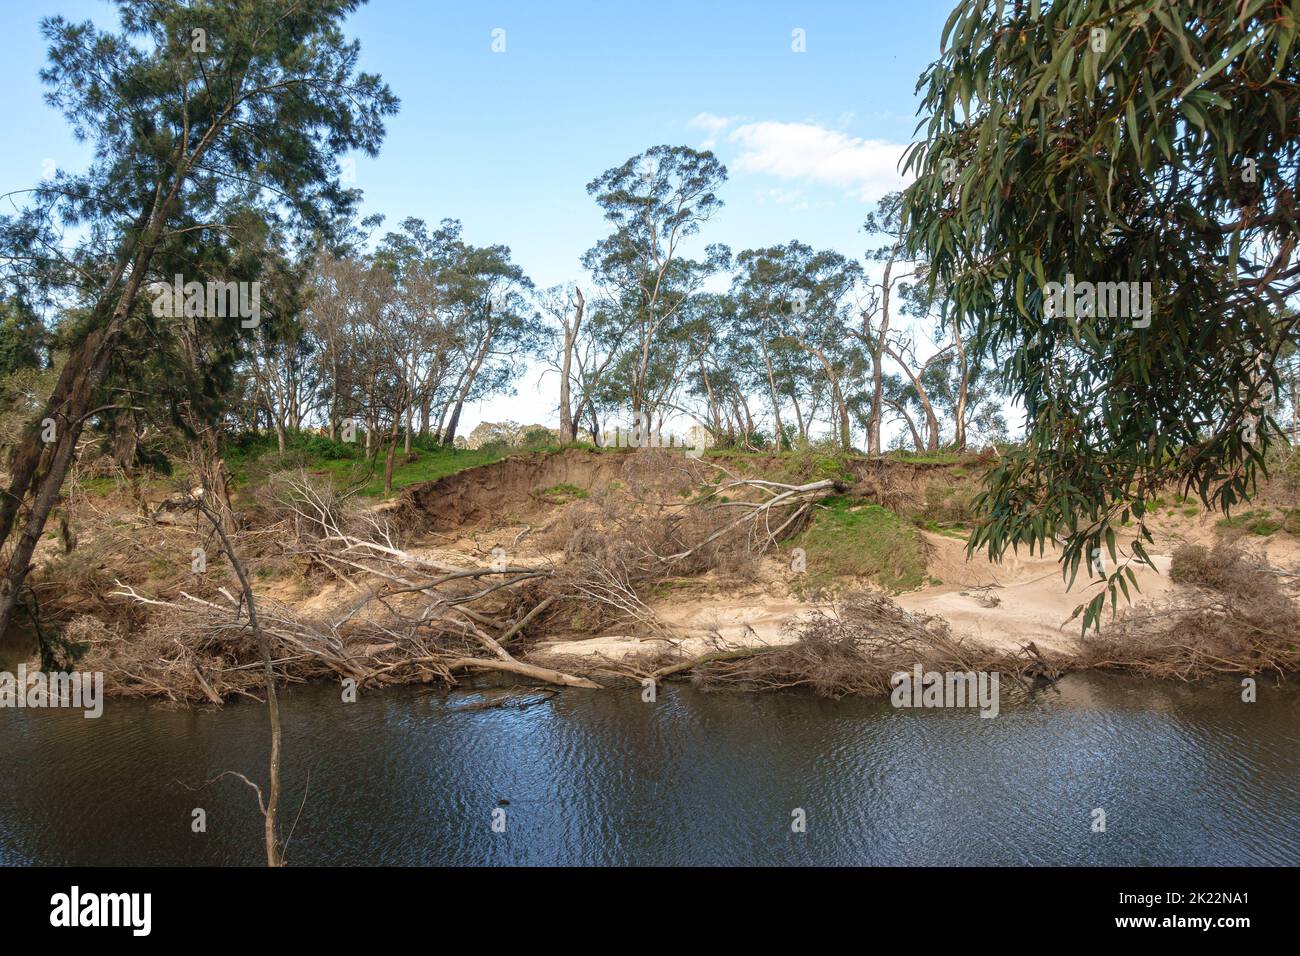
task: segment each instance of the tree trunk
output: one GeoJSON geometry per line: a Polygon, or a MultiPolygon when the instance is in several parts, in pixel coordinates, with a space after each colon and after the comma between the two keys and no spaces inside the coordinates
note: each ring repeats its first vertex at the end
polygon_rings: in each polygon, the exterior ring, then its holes
{"type": "Polygon", "coordinates": [[[454,445],[454,440],[463,404],[462,400],[458,399],[453,406],[452,411],[445,430],[442,435],[441,441],[444,446],[450,446],[454,445]]]}
{"type": "Polygon", "coordinates": [[[384,476],[384,497],[392,496],[392,482],[397,444],[396,425],[389,437],[388,448],[385,461],[384,476]]]}
{"type": "Polygon", "coordinates": [[[954,443],[956,450],[960,453],[965,451],[967,442],[966,422],[969,399],[969,387],[970,377],[968,361],[958,322],[954,317],[953,328],[954,340],[958,354],[959,384],[954,413],[955,423],[954,443]]]}
{"type": "Polygon", "coordinates": [[[768,379],[770,398],[772,404],[776,434],[776,450],[780,452],[784,437],[783,426],[780,414],[780,405],[774,378],[774,374],[767,342],[760,340],[768,379]]]}
{"type": "Polygon", "coordinates": [[[445,447],[453,444],[463,406],[472,388],[473,383],[485,360],[492,340],[492,331],[489,326],[489,330],[472,365],[467,370],[461,390],[455,402],[452,413],[441,441],[445,447]]]}
{"type": "Polygon", "coordinates": [[[705,387],[708,406],[710,428],[715,434],[720,430],[719,423],[719,416],[717,403],[706,366],[701,355],[698,360],[699,369],[702,381],[705,387]]]}
{"type": "Polygon", "coordinates": [[[339,394],[337,382],[337,368],[331,385],[331,388],[328,428],[328,436],[331,441],[337,440],[339,419],[339,394]]]}
{"type": "Polygon", "coordinates": [[[133,472],[139,445],[139,434],[137,428],[135,413],[128,408],[118,416],[115,422],[112,450],[112,457],[119,467],[129,473],[133,472]]]}
{"type": "MultiPolygon", "coordinates": [[[[164,218],[160,211],[176,193],[175,185],[165,204],[156,193],[153,207],[140,224],[148,223],[148,230],[134,249],[130,275],[105,325],[90,331],[79,345],[73,347],[46,404],[44,417],[56,421],[56,439],[48,445],[40,441],[40,428],[34,423],[13,455],[11,484],[8,494],[0,497],[0,547],[9,539],[19,507],[34,484],[38,488],[19,538],[10,555],[4,577],[0,581],[0,636],[5,633],[30,566],[31,559],[75,454],[76,444],[91,409],[90,402],[106,371],[119,330],[136,299],[164,218]],[[47,468],[37,480],[42,462],[47,468]]],[[[126,265],[122,261],[103,293],[110,296],[126,265]]]]}
{"type": "Polygon", "coordinates": [[[881,432],[884,402],[883,387],[883,359],[885,351],[885,342],[890,322],[890,292],[893,261],[892,255],[886,262],[882,278],[881,317],[879,333],[875,335],[871,330],[867,314],[863,312],[863,342],[867,345],[872,357],[872,383],[871,406],[867,429],[867,453],[878,456],[881,452],[881,432]]]}
{"type": "MultiPolygon", "coordinates": [[[[224,551],[240,583],[249,616],[249,623],[262,658],[268,710],[271,728],[271,748],[269,772],[269,788],[265,805],[261,807],[264,817],[264,839],[269,867],[283,867],[283,858],[277,830],[277,818],[281,784],[280,778],[282,733],[270,644],[260,627],[251,585],[220,520],[200,502],[200,507],[221,539],[224,551]]],[[[262,792],[258,788],[259,804],[262,792]]]]}
{"type": "MultiPolygon", "coordinates": [[[[894,359],[908,377],[917,393],[918,400],[925,416],[928,435],[926,450],[937,451],[939,446],[939,423],[927,393],[922,384],[921,378],[902,357],[894,352],[892,348],[887,348],[888,354],[894,359]]],[[[925,366],[920,370],[924,374],[925,366]]],[[[933,357],[926,362],[932,361],[933,357]]]]}
{"type": "Polygon", "coordinates": [[[801,441],[807,441],[807,427],[802,413],[802,409],[797,397],[797,394],[793,388],[790,395],[795,413],[798,432],[801,441]]]}
{"type": "Polygon", "coordinates": [[[924,444],[922,438],[911,417],[901,405],[895,404],[893,406],[899,413],[908,427],[913,440],[915,449],[918,453],[924,451],[924,444]]]}
{"type": "Polygon", "coordinates": [[[576,429],[571,407],[570,380],[573,354],[585,307],[585,299],[580,289],[575,287],[575,315],[572,327],[565,323],[559,399],[560,423],[560,433],[559,437],[561,445],[567,444],[576,440],[576,429]]]}
{"type": "Polygon", "coordinates": [[[216,435],[209,427],[200,432],[191,446],[191,459],[199,485],[208,498],[207,505],[219,518],[225,530],[232,532],[237,528],[229,491],[230,473],[220,454],[216,435]]]}

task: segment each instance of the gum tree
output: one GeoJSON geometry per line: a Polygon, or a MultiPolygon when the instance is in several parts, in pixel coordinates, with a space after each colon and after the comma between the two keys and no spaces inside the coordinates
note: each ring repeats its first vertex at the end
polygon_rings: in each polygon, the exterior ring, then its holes
{"type": "Polygon", "coordinates": [[[1300,145],[1300,6],[1277,0],[1059,0],[1049,3],[980,0],[954,9],[943,30],[940,58],[920,78],[924,135],[904,160],[917,177],[903,197],[909,254],[932,261],[931,280],[948,288],[973,357],[999,358],[1002,383],[1027,413],[1027,437],[992,468],[978,503],[984,515],[969,544],[995,558],[1020,545],[1042,549],[1052,537],[1064,540],[1063,571],[1072,583],[1081,563],[1104,579],[1102,591],[1081,608],[1084,630],[1135,581],[1131,563],[1146,562],[1145,504],[1169,482],[1222,511],[1247,498],[1277,434],[1265,406],[1280,384],[1276,360],[1296,339],[1300,282],[1297,150],[1300,145]],[[1083,283],[1125,283],[1129,292],[1151,291],[1147,316],[1113,284],[1088,292],[1083,283]],[[1136,521],[1131,555],[1117,552],[1116,525],[1136,521]],[[1074,282],[1075,299],[1045,306],[1044,289],[1074,282]]]}
{"type": "MultiPolygon", "coordinates": [[[[786,263],[787,247],[777,246],[761,249],[746,249],[737,254],[731,292],[737,306],[730,332],[757,361],[745,363],[751,370],[751,384],[757,389],[766,391],[772,414],[776,447],[779,451],[786,429],[781,413],[784,395],[795,393],[797,385],[788,373],[791,366],[788,353],[797,349],[796,340],[785,336],[785,328],[796,302],[806,308],[808,289],[798,285],[797,270],[786,263]]],[[[806,430],[801,419],[799,433],[802,438],[806,430]]]]}
{"type": "Polygon", "coordinates": [[[634,350],[620,358],[633,416],[656,410],[650,406],[655,393],[656,350],[671,338],[687,298],[699,290],[706,277],[730,266],[730,252],[722,245],[709,245],[702,261],[686,258],[683,246],[723,204],[714,192],[727,180],[726,169],[711,152],[661,144],[600,175],[586,186],[615,230],[585,254],[583,264],[631,320],[634,350]]]}
{"type": "Polygon", "coordinates": [[[86,317],[66,330],[67,358],[43,413],[37,415],[13,454],[10,487],[0,500],[0,546],[7,542],[23,514],[0,588],[0,633],[9,621],[33,553],[69,469],[82,427],[102,410],[104,379],[147,284],[158,279],[158,253],[237,226],[228,213],[232,204],[259,209],[255,221],[325,228],[356,198],[339,186],[338,154],[351,148],[376,153],[383,131],[382,118],[396,110],[396,100],[378,77],[356,71],[359,45],[344,38],[339,23],[359,5],[358,0],[224,2],[193,5],[171,0],[118,0],[121,27],[114,33],[54,16],[43,21],[50,63],[42,72],[51,105],[61,110],[78,136],[94,145],[94,161],[85,174],[60,173],[36,190],[26,213],[0,223],[0,260],[9,281],[55,306],[82,305],[86,317]],[[54,224],[80,228],[84,237],[70,252],[54,224]],[[43,442],[41,420],[53,420],[55,439],[43,442]]]}
{"type": "MultiPolygon", "coordinates": [[[[847,297],[862,277],[862,269],[833,250],[815,250],[798,240],[764,250],[748,250],[737,257],[741,271],[734,286],[741,308],[753,310],[755,336],[763,353],[768,375],[773,375],[768,343],[791,346],[809,358],[814,368],[825,380],[830,395],[832,427],[843,450],[852,449],[848,381],[863,363],[847,329],[847,297]]],[[[774,417],[780,408],[773,398],[774,417]]],[[[777,435],[783,429],[777,417],[777,435]]]]}
{"type": "MultiPolygon", "coordinates": [[[[442,443],[452,446],[464,405],[475,398],[510,391],[513,382],[523,373],[528,360],[543,357],[553,337],[553,329],[544,325],[531,304],[534,286],[521,267],[512,261],[510,248],[501,244],[480,248],[457,240],[453,244],[447,279],[447,295],[461,368],[460,379],[449,401],[447,423],[441,430],[442,443]]],[[[458,238],[459,223],[455,224],[458,238]]]]}
{"type": "Polygon", "coordinates": [[[881,454],[881,429],[887,404],[884,366],[893,315],[894,297],[900,284],[912,276],[911,264],[904,260],[904,237],[901,208],[902,194],[895,192],[883,196],[864,222],[863,231],[869,236],[882,236],[886,241],[866,253],[866,261],[881,264],[881,273],[878,280],[873,276],[865,283],[866,294],[859,306],[860,328],[850,331],[860,341],[870,357],[871,366],[870,401],[867,420],[867,453],[873,455],[881,454]]]}

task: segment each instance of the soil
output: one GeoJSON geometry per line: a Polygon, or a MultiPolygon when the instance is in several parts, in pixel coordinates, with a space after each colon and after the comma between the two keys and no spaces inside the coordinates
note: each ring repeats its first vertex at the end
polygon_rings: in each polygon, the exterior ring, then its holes
{"type": "Polygon", "coordinates": [[[601,453],[575,449],[568,449],[555,453],[536,453],[516,455],[490,464],[464,470],[432,482],[408,486],[393,507],[414,527],[429,531],[442,532],[530,522],[557,509],[541,492],[561,485],[572,486],[588,493],[605,488],[622,476],[628,456],[618,453],[601,453]]]}
{"type": "MultiPolygon", "coordinates": [[[[521,454],[409,488],[377,509],[394,514],[410,554],[456,566],[486,565],[495,548],[506,548],[512,565],[555,566],[564,560],[548,530],[574,509],[615,496],[626,507],[643,488],[647,472],[664,477],[664,460],[653,463],[640,452],[599,452],[570,448],[561,452],[521,454]]],[[[602,663],[662,659],[666,652],[693,657],[716,649],[789,644],[797,639],[795,624],[831,607],[827,600],[802,599],[794,589],[796,572],[771,553],[747,565],[663,582],[645,601],[663,628],[617,625],[593,632],[565,632],[565,615],[548,615],[531,624],[512,648],[519,659],[552,667],[577,660],[592,668],[602,663]]],[[[1067,590],[1055,549],[1043,554],[1014,553],[996,564],[980,553],[968,558],[964,539],[923,531],[928,583],[919,589],[891,596],[905,611],[946,620],[953,633],[994,651],[1015,651],[1031,641],[1044,651],[1070,657],[1084,648],[1074,610],[1097,592],[1083,571],[1067,590]]],[[[919,504],[926,484],[971,485],[978,461],[956,466],[883,460],[853,460],[850,495],[907,513],[919,504]]],[[[1169,579],[1170,556],[1180,543],[1213,543],[1225,534],[1215,514],[1188,515],[1177,505],[1150,522],[1156,540],[1147,546],[1158,571],[1140,568],[1132,606],[1176,607],[1194,594],[1169,579]]],[[[335,618],[361,591],[356,582],[318,576],[308,581],[283,562],[277,571],[255,581],[256,591],[309,617],[335,618]]],[[[190,540],[162,549],[154,538],[192,534],[185,529],[154,526],[132,512],[139,504],[125,500],[96,502],[98,515],[132,527],[139,553],[188,551],[190,540]]],[[[791,459],[748,456],[721,461],[729,473],[787,481],[806,478],[791,459]]],[[[1280,530],[1268,537],[1249,535],[1247,540],[1273,567],[1293,572],[1300,568],[1300,540],[1280,530]]],[[[120,564],[106,554],[107,566],[83,572],[111,582],[120,564]]],[[[673,510],[686,507],[678,487],[665,496],[673,510]]],[[[94,555],[94,534],[86,533],[80,546],[87,559],[94,555]]],[[[94,615],[102,620],[123,611],[105,604],[94,615]]],[[[843,581],[843,589],[873,589],[869,581],[843,581]]],[[[143,592],[164,587],[161,580],[141,582],[143,592]]],[[[54,556],[55,542],[41,542],[44,554],[54,556]]]]}
{"type": "MultiPolygon", "coordinates": [[[[922,531],[927,547],[928,585],[893,597],[906,610],[941,617],[958,633],[990,648],[1011,651],[1031,640],[1044,650],[1070,654],[1080,649],[1081,636],[1074,610],[1094,596],[1098,585],[1082,572],[1067,590],[1056,548],[1042,554],[1014,553],[996,564],[980,553],[968,558],[964,539],[922,531]]],[[[792,574],[782,562],[768,557],[748,583],[703,576],[691,587],[649,600],[650,606],[675,637],[625,633],[616,628],[599,636],[551,634],[531,648],[528,658],[549,663],[576,658],[619,660],[654,656],[675,645],[682,654],[703,653],[721,643],[730,646],[778,645],[795,640],[790,625],[827,604],[797,599],[788,588],[792,574]]],[[[537,493],[563,483],[594,493],[625,479],[629,456],[573,450],[518,456],[408,489],[398,507],[431,531],[453,532],[459,546],[506,540],[523,527],[544,524],[562,510],[537,493]]],[[[1182,542],[1211,543],[1221,537],[1216,515],[1176,515],[1152,519],[1156,542],[1147,546],[1157,569],[1138,568],[1133,607],[1178,598],[1180,589],[1167,577],[1173,549],[1182,542]]],[[[895,507],[915,499],[923,482],[963,483],[967,470],[944,465],[888,460],[857,460],[850,463],[854,481],[849,494],[895,507]]],[[[1300,568],[1300,541],[1290,534],[1279,532],[1250,540],[1276,568],[1300,568]]],[[[748,457],[724,464],[734,472],[753,475],[789,472],[790,459],[748,457]]],[[[518,559],[529,564],[530,554],[525,550],[518,559]]]]}

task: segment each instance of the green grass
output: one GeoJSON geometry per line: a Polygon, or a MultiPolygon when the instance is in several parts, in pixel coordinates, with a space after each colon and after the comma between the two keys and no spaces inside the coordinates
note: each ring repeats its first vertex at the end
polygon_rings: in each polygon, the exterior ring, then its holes
{"type": "MultiPolygon", "coordinates": [[[[311,473],[326,473],[339,487],[350,486],[366,477],[370,467],[365,460],[364,446],[332,441],[324,437],[305,433],[291,436],[282,456],[278,451],[274,436],[245,436],[224,449],[226,460],[239,486],[259,483],[273,471],[301,468],[311,473]]],[[[417,439],[413,444],[412,461],[407,462],[400,447],[396,457],[393,478],[394,494],[409,485],[436,480],[465,469],[487,464],[505,457],[508,453],[500,449],[473,450],[449,448],[417,439]]],[[[377,499],[383,496],[384,459],[381,454],[373,461],[373,471],[358,493],[363,496],[377,499]]]]}
{"type": "Polygon", "coordinates": [[[921,452],[894,450],[885,453],[884,457],[902,461],[927,464],[944,464],[955,465],[968,462],[973,456],[971,452],[941,451],[933,451],[921,452]]]}
{"type": "Polygon", "coordinates": [[[1271,513],[1268,509],[1243,512],[1237,515],[1220,519],[1215,525],[1220,528],[1237,528],[1242,527],[1259,536],[1268,536],[1283,528],[1284,522],[1271,517],[1271,513]]]}
{"type": "Polygon", "coordinates": [[[81,480],[80,487],[86,494],[97,497],[101,497],[115,491],[118,485],[118,479],[114,476],[101,476],[81,480]]]}
{"type": "MultiPolygon", "coordinates": [[[[301,468],[330,476],[339,486],[350,486],[366,476],[368,468],[362,443],[343,443],[312,432],[290,433],[283,456],[279,452],[274,434],[244,434],[223,447],[223,454],[238,487],[260,484],[273,471],[301,468]]],[[[413,461],[407,462],[399,447],[393,480],[394,492],[413,484],[428,482],[465,469],[495,462],[511,454],[560,450],[556,448],[509,449],[494,445],[475,450],[447,448],[417,437],[413,442],[413,461]]],[[[790,479],[811,480],[829,477],[847,481],[853,478],[848,464],[863,457],[829,448],[813,447],[791,451],[751,451],[733,448],[709,448],[703,457],[742,462],[746,459],[780,459],[789,463],[790,479]]],[[[950,452],[924,453],[892,452],[886,457],[902,461],[953,464],[969,460],[971,456],[950,452]]],[[[383,456],[378,456],[373,463],[373,472],[358,494],[377,499],[383,494],[383,456]]],[[[584,442],[573,442],[564,448],[579,448],[604,454],[628,454],[632,448],[603,448],[584,442]]],[[[95,479],[105,483],[105,492],[110,488],[112,479],[95,479]]]]}
{"type": "MultiPolygon", "coordinates": [[[[129,482],[118,476],[101,476],[83,479],[79,483],[79,490],[90,497],[99,499],[108,497],[119,491],[130,487],[129,482]]],[[[164,497],[175,492],[182,482],[179,477],[157,476],[150,472],[145,471],[137,474],[137,481],[142,491],[148,495],[164,497]]]]}
{"type": "Polygon", "coordinates": [[[865,578],[873,580],[892,593],[921,587],[927,579],[922,539],[917,529],[892,511],[875,504],[853,505],[844,497],[833,497],[825,500],[826,509],[821,511],[795,544],[806,553],[806,572],[795,579],[795,590],[801,594],[836,590],[849,578],[865,578]]]}
{"type": "MultiPolygon", "coordinates": [[[[432,481],[466,469],[487,464],[505,458],[507,454],[499,450],[480,450],[440,448],[433,451],[413,449],[414,461],[406,463],[400,450],[394,469],[392,486],[395,493],[410,485],[432,481]]],[[[357,480],[366,473],[364,462],[348,461],[323,461],[321,466],[345,485],[357,480]]],[[[383,496],[383,458],[376,459],[374,476],[361,488],[359,494],[376,499],[383,496]]]]}
{"type": "Polygon", "coordinates": [[[560,483],[545,489],[540,489],[532,492],[535,497],[549,504],[564,504],[574,500],[584,500],[589,498],[589,491],[570,483],[560,483]]]}
{"type": "Polygon", "coordinates": [[[969,529],[960,525],[945,525],[931,519],[916,519],[914,523],[920,528],[928,532],[964,541],[969,539],[970,533],[969,529]]]}

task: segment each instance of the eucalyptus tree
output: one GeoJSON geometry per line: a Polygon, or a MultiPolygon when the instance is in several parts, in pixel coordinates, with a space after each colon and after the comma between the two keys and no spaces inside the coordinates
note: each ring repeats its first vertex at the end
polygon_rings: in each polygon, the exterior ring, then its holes
{"type": "Polygon", "coordinates": [[[553,329],[545,325],[532,302],[533,283],[511,259],[510,249],[503,245],[477,247],[461,242],[457,222],[454,238],[448,239],[447,295],[461,364],[460,376],[449,401],[445,427],[440,431],[443,444],[452,445],[465,402],[479,397],[508,391],[525,369],[529,360],[543,358],[553,338],[553,329]]]}
{"type": "Polygon", "coordinates": [[[895,290],[913,275],[913,263],[908,261],[904,247],[904,228],[902,218],[902,193],[894,192],[882,197],[864,222],[863,231],[869,236],[881,236],[885,241],[866,253],[865,261],[880,264],[880,277],[871,276],[864,284],[865,293],[858,306],[859,326],[848,331],[862,343],[869,357],[871,369],[870,406],[867,422],[867,453],[872,455],[881,453],[881,431],[885,406],[885,362],[890,334],[897,329],[893,326],[895,290]]]}
{"type": "MultiPolygon", "coordinates": [[[[785,246],[743,250],[736,257],[736,270],[731,287],[731,294],[737,305],[732,335],[749,344],[750,351],[761,360],[761,380],[766,391],[773,419],[775,436],[784,436],[785,430],[781,414],[783,393],[795,393],[797,387],[790,374],[792,362],[782,360],[796,346],[794,340],[783,336],[785,321],[799,302],[806,303],[806,290],[798,287],[797,277],[788,266],[785,246]]],[[[800,436],[806,435],[802,416],[799,425],[800,436]]]]}
{"type": "MultiPolygon", "coordinates": [[[[307,229],[324,227],[356,198],[339,186],[337,154],[350,148],[375,153],[383,135],[383,117],[396,111],[396,100],[378,77],[357,71],[358,45],[345,39],[339,23],[358,6],[357,0],[268,0],[254,8],[242,3],[185,4],[176,0],[118,0],[121,27],[116,33],[50,16],[41,27],[50,45],[49,64],[42,72],[51,105],[61,110],[77,135],[93,144],[93,161],[85,174],[60,173],[34,190],[29,209],[0,223],[0,263],[13,280],[54,306],[83,305],[85,318],[66,331],[67,357],[43,413],[38,413],[12,458],[10,487],[0,501],[0,545],[8,541],[21,508],[27,510],[0,586],[0,633],[6,627],[35,548],[71,463],[80,433],[105,400],[103,386],[127,326],[142,313],[137,304],[149,280],[171,278],[158,270],[158,252],[169,249],[168,268],[205,240],[236,246],[246,224],[255,231],[266,221],[307,229]],[[61,225],[81,227],[75,238],[57,231],[61,225]]],[[[212,320],[203,333],[238,342],[244,321],[237,315],[212,320]]],[[[256,264],[226,256],[200,263],[233,265],[240,281],[256,281],[256,264]]]]}
{"type": "Polygon", "coordinates": [[[620,392],[614,368],[622,356],[628,354],[636,319],[618,306],[615,300],[605,295],[593,296],[584,302],[584,322],[576,330],[570,369],[575,437],[577,433],[584,432],[594,441],[600,440],[603,416],[627,408],[626,394],[620,392]]]}
{"type": "Polygon", "coordinates": [[[558,411],[559,415],[559,440],[562,446],[576,440],[576,419],[574,407],[575,376],[579,370],[578,353],[580,338],[584,330],[583,320],[586,309],[586,298],[580,286],[570,282],[567,286],[554,286],[542,291],[539,300],[543,312],[560,332],[558,339],[559,351],[552,364],[559,377],[558,411]]]}
{"type": "MultiPolygon", "coordinates": [[[[926,451],[926,438],[918,422],[923,420],[923,413],[918,394],[909,381],[896,372],[887,372],[882,377],[881,401],[883,408],[893,412],[895,420],[906,426],[906,433],[899,432],[895,441],[895,447],[901,448],[905,446],[908,439],[917,453],[926,451]]],[[[863,392],[859,415],[864,425],[869,424],[872,407],[872,400],[870,394],[863,392]]]]}
{"type": "Polygon", "coordinates": [[[861,267],[832,250],[816,251],[798,240],[782,245],[742,251],[737,257],[737,271],[731,289],[737,304],[736,334],[752,343],[761,359],[776,435],[783,436],[786,430],[781,415],[782,397],[789,397],[795,406],[800,436],[806,438],[810,421],[804,419],[798,400],[801,383],[818,374],[825,379],[831,400],[833,426],[844,449],[851,447],[848,379],[861,373],[861,362],[848,331],[849,295],[863,277],[861,267]]]}
{"type": "Polygon", "coordinates": [[[315,357],[316,345],[303,324],[306,299],[311,290],[312,254],[304,250],[298,258],[290,257],[285,250],[271,244],[262,258],[262,297],[270,305],[271,321],[261,321],[249,331],[253,341],[247,349],[247,377],[250,381],[252,418],[256,422],[258,409],[263,410],[276,437],[279,451],[284,454],[288,432],[300,430],[317,393],[319,363],[315,357]]]}
{"type": "Polygon", "coordinates": [[[322,252],[315,261],[309,281],[310,287],[302,320],[307,333],[315,344],[317,363],[318,403],[331,440],[337,439],[353,389],[353,365],[349,359],[351,344],[348,339],[349,312],[355,289],[361,281],[362,265],[353,257],[338,257],[322,252]]]}
{"type": "Polygon", "coordinates": [[[734,360],[738,338],[728,333],[734,326],[738,306],[734,298],[727,294],[701,294],[694,297],[687,325],[691,351],[687,358],[687,396],[703,405],[703,414],[690,413],[706,430],[715,444],[719,444],[726,429],[724,425],[724,410],[740,389],[740,378],[737,374],[739,363],[734,360]]]}
{"type": "Polygon", "coordinates": [[[713,216],[723,204],[714,191],[727,180],[726,169],[710,151],[699,152],[688,147],[655,146],[600,175],[586,186],[615,230],[586,253],[582,262],[628,317],[633,334],[629,353],[615,363],[627,379],[632,416],[639,416],[652,399],[652,390],[662,390],[663,363],[654,353],[670,339],[684,305],[709,276],[730,266],[730,252],[722,245],[706,245],[703,259],[686,258],[682,245],[698,233],[701,225],[713,216]],[[659,366],[660,389],[651,385],[652,366],[659,366]]]}
{"type": "Polygon", "coordinates": [[[376,252],[375,262],[393,275],[398,297],[394,314],[394,359],[399,363],[405,384],[405,451],[410,453],[416,408],[420,411],[420,434],[428,434],[434,400],[447,396],[450,375],[455,371],[457,347],[462,343],[451,319],[454,306],[450,290],[460,247],[460,223],[447,219],[432,233],[421,219],[410,217],[403,221],[401,231],[385,235],[376,252]]]}
{"type": "Polygon", "coordinates": [[[1265,413],[1269,395],[1281,386],[1276,358],[1296,340],[1300,281],[1297,179],[1300,157],[1300,18],[1295,4],[1261,0],[1059,0],[1051,3],[983,0],[958,5],[943,28],[940,57],[919,79],[925,137],[908,151],[904,164],[916,177],[902,203],[908,252],[932,261],[931,281],[946,285],[975,355],[1010,355],[1000,368],[1003,385],[1026,409],[1028,439],[992,468],[979,503],[984,516],[970,543],[996,557],[1021,544],[1042,549],[1053,538],[1064,538],[1063,570],[1072,583],[1082,562],[1106,585],[1080,612],[1085,630],[1134,580],[1131,564],[1147,561],[1146,502],[1172,482],[1210,507],[1226,510],[1249,496],[1277,432],[1265,413]],[[1135,518],[1138,539],[1121,562],[1116,548],[1116,525],[1135,518]]]}
{"type": "Polygon", "coordinates": [[[843,450],[852,449],[849,402],[852,381],[860,377],[864,370],[864,362],[849,333],[849,296],[862,278],[861,267],[833,250],[815,251],[804,243],[793,241],[779,249],[779,259],[790,299],[778,337],[793,342],[796,347],[814,359],[828,387],[832,411],[833,429],[843,450]]]}

